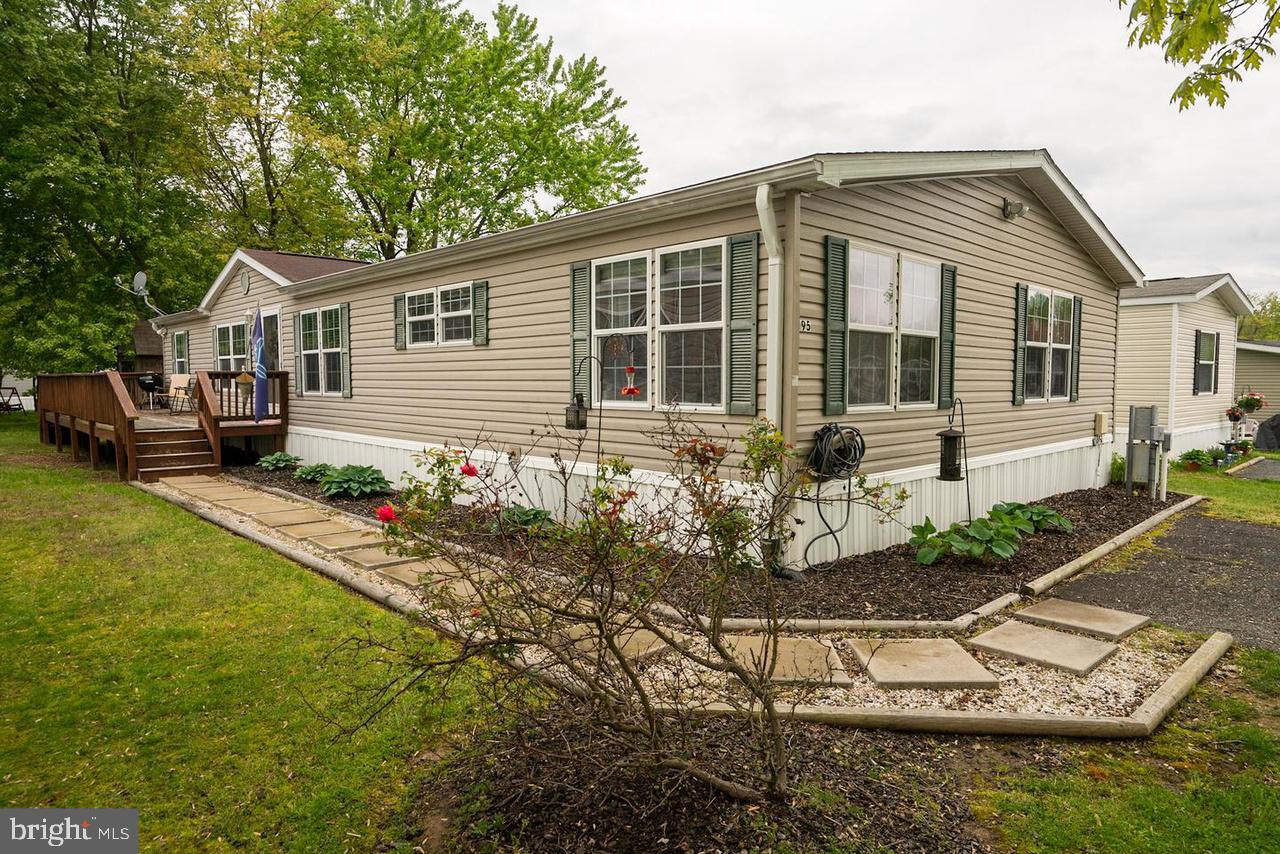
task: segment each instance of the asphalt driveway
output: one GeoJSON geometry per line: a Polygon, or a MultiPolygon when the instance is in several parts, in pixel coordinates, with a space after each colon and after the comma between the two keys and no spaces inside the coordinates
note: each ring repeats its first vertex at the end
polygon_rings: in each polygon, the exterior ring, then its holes
{"type": "Polygon", "coordinates": [[[1240,644],[1280,650],[1280,528],[1215,518],[1197,511],[1179,516],[1168,533],[1157,540],[1154,547],[1134,555],[1121,569],[1095,568],[1053,591],[1063,598],[1150,615],[1158,621],[1187,630],[1202,631],[1224,630],[1231,633],[1240,644]]]}

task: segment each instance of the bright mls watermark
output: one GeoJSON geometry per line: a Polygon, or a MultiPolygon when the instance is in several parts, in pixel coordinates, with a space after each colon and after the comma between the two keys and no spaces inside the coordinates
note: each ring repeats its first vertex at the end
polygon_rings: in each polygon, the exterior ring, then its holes
{"type": "Polygon", "coordinates": [[[97,852],[101,854],[136,854],[138,850],[138,810],[114,808],[110,809],[0,809],[0,852],[21,854],[52,849],[73,852],[97,852]]]}

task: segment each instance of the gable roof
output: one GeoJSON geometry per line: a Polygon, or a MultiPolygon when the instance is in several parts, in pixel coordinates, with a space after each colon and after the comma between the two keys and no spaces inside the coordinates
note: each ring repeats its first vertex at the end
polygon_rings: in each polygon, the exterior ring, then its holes
{"type": "Polygon", "coordinates": [[[1237,340],[1237,349],[1241,349],[1251,351],[1269,353],[1276,355],[1280,355],[1280,340],[1237,340]]]}
{"type": "Polygon", "coordinates": [[[752,200],[759,185],[769,185],[775,193],[793,190],[816,192],[826,189],[896,181],[1000,175],[1018,176],[1120,287],[1140,286],[1145,275],[1053,161],[1045,149],[1005,151],[875,152],[821,153],[530,225],[376,263],[359,269],[341,271],[283,287],[293,293],[310,293],[383,280],[395,276],[425,272],[450,264],[481,261],[499,253],[543,246],[605,229],[715,209],[752,200]]]}
{"type": "Polygon", "coordinates": [[[1208,275],[1147,280],[1146,287],[1136,291],[1122,291],[1120,297],[1123,305],[1141,305],[1168,304],[1200,301],[1217,292],[1238,317],[1254,312],[1254,306],[1247,295],[1229,273],[1217,273],[1208,275]]]}

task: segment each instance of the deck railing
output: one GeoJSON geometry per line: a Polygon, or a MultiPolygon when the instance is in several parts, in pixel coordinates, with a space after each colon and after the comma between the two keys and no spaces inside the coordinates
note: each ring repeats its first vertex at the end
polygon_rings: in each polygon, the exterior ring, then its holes
{"type": "MultiPolygon", "coordinates": [[[[220,421],[253,421],[255,385],[251,384],[242,385],[235,380],[242,375],[253,376],[242,371],[197,371],[199,376],[208,378],[209,384],[207,391],[202,383],[200,388],[207,393],[212,393],[216,398],[216,408],[220,421]]],[[[288,397],[288,371],[267,371],[267,419],[286,421],[287,417],[288,397]]]]}
{"type": "MultiPolygon", "coordinates": [[[[62,416],[88,422],[90,439],[89,447],[90,459],[96,466],[98,457],[95,427],[100,424],[112,425],[117,471],[122,478],[134,479],[137,475],[134,435],[138,413],[132,396],[124,380],[116,370],[96,373],[47,374],[37,375],[39,428],[42,441],[50,441],[47,413],[54,414],[52,440],[61,449],[62,439],[58,418],[62,416]]],[[[70,433],[73,458],[79,455],[78,435],[73,421],[70,433]]]]}

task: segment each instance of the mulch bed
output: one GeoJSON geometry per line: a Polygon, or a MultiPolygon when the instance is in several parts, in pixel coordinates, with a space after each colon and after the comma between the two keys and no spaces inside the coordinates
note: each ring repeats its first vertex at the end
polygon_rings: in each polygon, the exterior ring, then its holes
{"type": "MultiPolygon", "coordinates": [[[[922,736],[796,724],[791,726],[793,796],[783,803],[741,803],[683,775],[620,763],[616,748],[571,724],[549,717],[533,730],[479,732],[423,782],[415,818],[421,850],[605,852],[795,850],[883,850],[901,852],[983,852],[992,850],[990,837],[977,824],[965,798],[968,779],[990,747],[988,740],[922,736]]],[[[1054,750],[1045,742],[1023,741],[1039,765],[1054,764],[1054,750]]],[[[755,763],[745,744],[725,741],[726,762],[755,763]]],[[[1017,758],[1004,755],[1005,771],[1017,758]]]]}
{"type": "Polygon", "coordinates": [[[374,519],[376,507],[397,501],[399,494],[397,490],[380,495],[357,498],[333,498],[323,495],[319,483],[298,480],[294,479],[292,471],[271,471],[252,465],[223,467],[226,474],[243,480],[284,490],[358,516],[374,519]]]}
{"type": "MultiPolygon", "coordinates": [[[[1023,583],[1051,571],[1185,498],[1171,493],[1164,504],[1141,498],[1127,498],[1120,487],[1065,492],[1037,502],[1055,509],[1074,522],[1073,533],[1047,530],[1023,539],[1020,551],[1009,561],[982,561],[948,555],[929,567],[916,564],[914,549],[904,545],[842,559],[807,570],[803,580],[775,584],[782,616],[839,619],[899,619],[950,620],[1009,592],[1016,592],[1023,583]]],[[[765,591],[757,584],[744,583],[729,591],[731,616],[758,617],[766,613],[765,591]]]]}

